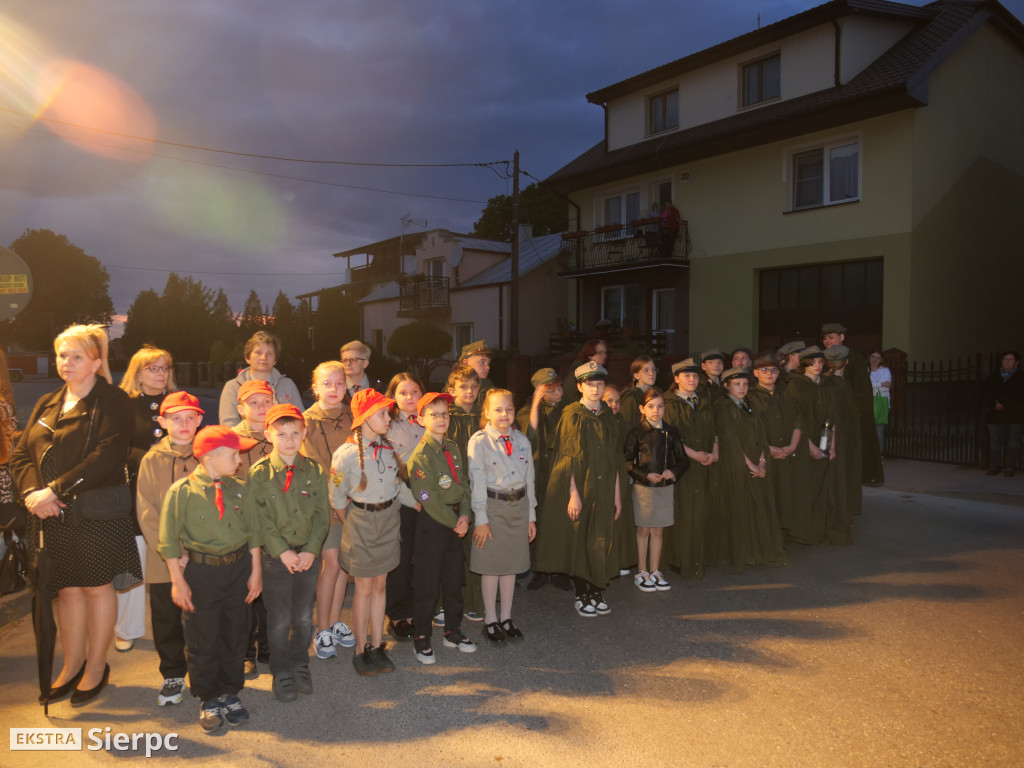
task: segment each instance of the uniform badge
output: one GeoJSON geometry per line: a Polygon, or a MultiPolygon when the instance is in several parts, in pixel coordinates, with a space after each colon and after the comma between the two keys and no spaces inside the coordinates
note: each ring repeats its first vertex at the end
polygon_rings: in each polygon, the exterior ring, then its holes
{"type": "Polygon", "coordinates": [[[423,470],[417,469],[414,473],[416,479],[420,479],[421,480],[426,478],[426,474],[423,470]]]}
{"type": "Polygon", "coordinates": [[[441,474],[438,479],[438,486],[442,489],[448,489],[452,484],[452,477],[446,474],[441,474]]]}
{"type": "Polygon", "coordinates": [[[427,502],[430,498],[430,493],[426,490],[421,490],[419,493],[419,497],[422,502],[427,502]]]}
{"type": "Polygon", "coordinates": [[[343,480],[344,476],[342,472],[336,472],[332,470],[331,473],[331,481],[335,487],[340,487],[343,480]]]}

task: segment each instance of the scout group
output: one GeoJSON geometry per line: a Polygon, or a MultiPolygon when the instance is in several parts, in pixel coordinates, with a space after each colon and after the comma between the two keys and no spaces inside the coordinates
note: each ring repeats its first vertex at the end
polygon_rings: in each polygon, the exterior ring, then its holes
{"type": "Polygon", "coordinates": [[[785,542],[846,544],[860,504],[861,450],[856,402],[843,374],[851,352],[836,342],[826,350],[794,342],[773,353],[727,361],[718,349],[672,365],[672,386],[664,393],[655,386],[657,369],[649,356],[634,360],[631,385],[621,390],[607,381],[605,342],[588,342],[570,386],[548,367],[532,375],[533,400],[517,411],[511,393],[488,380],[492,352],[481,340],[465,347],[442,392],[427,392],[414,375],[400,372],[381,394],[367,380],[370,349],[356,340],[341,349],[341,360],[319,364],[311,380],[316,403],[304,412],[293,402],[280,402],[270,382],[254,377],[237,387],[238,425],[200,427],[203,414],[198,398],[180,390],[163,396],[157,419],[165,434],[140,461],[136,507],[150,557],[166,564],[170,587],[164,600],[151,591],[150,608],[164,685],[157,699],[161,705],[181,702],[186,668],[192,694],[201,701],[199,723],[207,733],[249,720],[238,695],[260,660],[269,664],[275,697],[284,703],[314,692],[308,651],[311,641],[320,660],[337,656],[337,647],[352,648],[355,672],[366,677],[395,671],[384,637],[386,619],[393,638],[410,641],[417,662],[434,665],[439,646],[470,654],[478,646],[463,630],[463,620],[482,623],[481,641],[493,645],[524,640],[512,614],[516,582],[571,590],[573,610],[583,619],[612,613],[603,593],[612,578],[631,576],[641,593],[668,591],[667,567],[696,579],[710,566],[786,565],[785,542]],[[339,619],[349,577],[355,582],[350,627],[339,619]]]}

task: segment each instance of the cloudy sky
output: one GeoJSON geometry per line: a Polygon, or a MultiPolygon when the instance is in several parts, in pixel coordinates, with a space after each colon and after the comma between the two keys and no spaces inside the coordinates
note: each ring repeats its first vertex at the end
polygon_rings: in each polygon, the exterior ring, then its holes
{"type": "MultiPolygon", "coordinates": [[[[225,289],[236,312],[252,288],[270,303],[280,288],[291,296],[338,283],[343,263],[330,254],[400,234],[404,215],[457,231],[470,231],[488,197],[511,192],[511,181],[490,167],[388,167],[346,164],[444,165],[509,162],[518,147],[523,169],[542,179],[602,138],[603,110],[586,102],[584,94],[757,28],[815,6],[805,0],[697,0],[644,4],[614,0],[312,0],[293,3],[265,0],[7,0],[0,8],[0,242],[7,246],[28,228],[48,228],[64,235],[108,267],[116,311],[124,312],[141,289],[162,289],[170,269],[225,289]],[[244,154],[322,161],[334,164],[259,159],[244,154]]],[[[1024,14],[1024,0],[1004,3],[1020,19],[1024,14]]]]}

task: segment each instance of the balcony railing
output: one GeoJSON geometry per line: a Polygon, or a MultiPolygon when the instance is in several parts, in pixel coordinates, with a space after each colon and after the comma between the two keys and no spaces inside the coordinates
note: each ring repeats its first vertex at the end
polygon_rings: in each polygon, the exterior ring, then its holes
{"type": "Polygon", "coordinates": [[[593,272],[609,272],[661,265],[688,266],[688,257],[692,249],[686,221],[679,221],[680,228],[673,239],[670,232],[662,231],[659,219],[649,219],[629,225],[616,225],[600,227],[593,232],[570,233],[562,236],[563,242],[558,257],[561,277],[574,277],[593,272]]]}
{"type": "Polygon", "coordinates": [[[446,315],[450,313],[449,294],[449,279],[445,277],[421,277],[404,282],[400,287],[400,305],[398,315],[402,317],[420,317],[432,315],[446,315]]]}

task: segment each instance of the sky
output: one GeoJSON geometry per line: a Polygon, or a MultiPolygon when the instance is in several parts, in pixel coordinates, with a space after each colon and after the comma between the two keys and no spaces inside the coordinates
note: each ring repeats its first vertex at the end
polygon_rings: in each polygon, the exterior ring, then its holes
{"type": "MultiPolygon", "coordinates": [[[[331,254],[402,234],[404,217],[468,233],[490,197],[513,190],[506,164],[519,149],[522,169],[541,180],[602,139],[603,110],[585,100],[585,94],[750,31],[819,4],[795,0],[691,0],[649,5],[611,0],[308,0],[297,3],[262,0],[82,0],[69,2],[7,0],[0,8],[0,244],[8,245],[27,229],[52,229],[106,265],[116,312],[123,313],[143,289],[162,290],[170,270],[225,290],[236,312],[252,288],[269,304],[280,289],[291,297],[342,282],[344,262],[331,254]],[[317,162],[293,162],[242,156],[261,155],[317,162]]],[[[1024,17],[1024,0],[1003,3],[1018,18],[1024,17]]]]}

